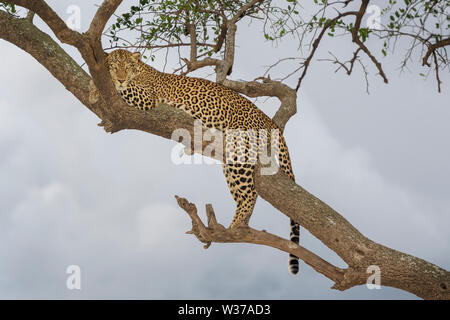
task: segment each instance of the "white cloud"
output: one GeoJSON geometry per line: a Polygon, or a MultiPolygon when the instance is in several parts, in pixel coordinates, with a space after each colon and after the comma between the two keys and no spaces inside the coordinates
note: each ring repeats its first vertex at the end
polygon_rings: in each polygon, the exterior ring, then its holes
{"type": "Polygon", "coordinates": [[[186,217],[180,214],[180,208],[178,208],[173,205],[153,203],[139,210],[136,217],[136,226],[138,241],[138,245],[143,249],[149,249],[166,246],[168,243],[172,243],[174,238],[180,238],[183,234],[183,227],[185,227],[186,217]]]}

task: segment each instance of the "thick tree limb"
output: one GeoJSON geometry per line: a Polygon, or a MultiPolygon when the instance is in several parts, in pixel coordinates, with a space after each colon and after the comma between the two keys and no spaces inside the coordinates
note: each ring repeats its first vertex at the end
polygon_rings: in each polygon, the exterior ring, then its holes
{"type": "Polygon", "coordinates": [[[197,41],[196,26],[189,21],[190,17],[189,18],[189,13],[186,9],[186,19],[185,26],[190,36],[190,61],[197,61],[197,41]]]}
{"type": "Polygon", "coordinates": [[[97,11],[94,17],[91,22],[88,32],[89,36],[93,38],[99,38],[103,31],[107,22],[116,10],[119,5],[121,4],[122,0],[105,0],[97,11]]]}
{"type": "Polygon", "coordinates": [[[230,22],[233,24],[234,24],[244,15],[246,11],[254,6],[260,2],[264,1],[262,0],[251,0],[245,5],[241,7],[235,15],[231,18],[230,22]]]}
{"type": "MultiPolygon", "coordinates": [[[[344,280],[337,282],[334,288],[342,290],[365,283],[367,276],[366,271],[368,266],[377,265],[381,270],[381,284],[402,289],[427,299],[450,299],[450,272],[423,260],[386,247],[366,238],[346,220],[329,206],[309,193],[279,171],[276,175],[267,176],[255,175],[256,189],[259,195],[293,220],[298,222],[343,259],[348,266],[344,273],[344,280]]],[[[104,78],[103,88],[99,88],[104,99],[94,105],[88,102],[90,77],[64,52],[60,46],[47,35],[39,30],[26,19],[16,19],[4,12],[0,12],[0,37],[16,45],[32,55],[56,78],[87,107],[101,118],[106,130],[112,132],[124,129],[137,129],[171,139],[174,129],[185,128],[194,136],[194,120],[183,112],[167,106],[162,105],[147,113],[128,107],[114,91],[106,71],[98,68],[95,59],[86,53],[86,62],[99,81],[104,78]]],[[[317,270],[330,277],[328,268],[317,270]]],[[[226,232],[220,235],[227,238],[233,236],[226,232]]],[[[299,251],[294,251],[303,255],[305,259],[312,259],[299,251]]],[[[287,250],[301,250],[298,246],[287,250]]],[[[217,159],[222,159],[222,155],[215,155],[217,159]]],[[[263,237],[259,233],[253,236],[263,237]]],[[[214,219],[210,218],[211,223],[214,224],[214,219]]],[[[212,236],[207,233],[205,237],[212,236]]]]}
{"type": "Polygon", "coordinates": [[[226,29],[227,31],[225,41],[225,49],[224,58],[221,62],[216,69],[216,82],[221,83],[225,80],[234,63],[235,49],[235,40],[237,27],[235,23],[229,20],[226,24],[226,29]]]}
{"type": "Polygon", "coordinates": [[[220,34],[219,35],[217,39],[217,42],[214,48],[214,52],[216,52],[216,53],[220,51],[222,47],[227,34],[227,29],[226,25],[222,25],[220,34]]]}
{"type": "Polygon", "coordinates": [[[28,10],[27,14],[26,19],[32,23],[34,18],[35,13],[29,10],[28,10]]]}
{"type": "Polygon", "coordinates": [[[48,25],[55,35],[61,42],[72,45],[76,46],[80,44],[81,40],[81,34],[75,31],[68,28],[66,24],[46,2],[42,0],[9,0],[8,2],[28,9],[36,14],[48,25]]]}
{"type": "MultiPolygon", "coordinates": [[[[390,286],[405,290],[425,299],[450,299],[450,273],[447,271],[421,259],[389,248],[373,241],[365,237],[342,216],[322,201],[309,193],[279,171],[276,175],[266,176],[256,175],[255,180],[258,194],[289,217],[300,224],[341,257],[349,265],[346,273],[348,280],[347,285],[352,286],[361,283],[364,273],[367,280],[366,270],[368,266],[375,265],[381,269],[381,285],[390,286]]],[[[345,286],[337,289],[345,290],[345,286]]]]}
{"type": "Polygon", "coordinates": [[[0,11],[0,38],[1,38],[17,46],[35,58],[43,66],[70,91],[85,105],[98,115],[95,109],[89,107],[87,90],[90,77],[49,35],[41,31],[27,19],[16,19],[4,11],[0,11]]]}

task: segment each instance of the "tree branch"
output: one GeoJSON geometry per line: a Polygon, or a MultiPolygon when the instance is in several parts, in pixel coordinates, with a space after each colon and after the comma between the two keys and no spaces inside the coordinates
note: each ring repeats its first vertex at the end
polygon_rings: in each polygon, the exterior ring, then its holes
{"type": "Polygon", "coordinates": [[[230,22],[233,24],[234,24],[244,15],[246,11],[258,3],[264,1],[262,0],[252,0],[240,8],[236,14],[231,18],[230,22]]]}
{"type": "Polygon", "coordinates": [[[450,272],[416,257],[388,248],[365,237],[343,217],[325,203],[298,185],[280,171],[273,175],[260,176],[258,169],[255,177],[256,189],[259,195],[290,218],[299,223],[345,261],[348,266],[346,286],[334,288],[342,290],[361,284],[361,275],[366,273],[368,266],[377,265],[381,271],[381,285],[394,287],[405,290],[425,299],[450,299],[450,272]]]}
{"type": "Polygon", "coordinates": [[[28,10],[26,18],[28,21],[32,23],[35,15],[36,14],[32,11],[28,10]]]}
{"type": "MultiPolygon", "coordinates": [[[[334,18],[327,21],[323,26],[320,33],[314,41],[312,45],[312,49],[310,53],[306,59],[303,63],[303,70],[297,82],[296,91],[298,91],[300,87],[302,82],[305,77],[312,59],[315,54],[320,42],[321,42],[325,32],[339,20],[347,16],[355,16],[355,22],[354,26],[352,30],[352,42],[356,44],[359,47],[357,51],[362,50],[371,60],[374,64],[378,70],[380,75],[385,83],[388,83],[388,80],[380,63],[365,45],[359,38],[358,34],[360,29],[362,19],[366,11],[369,1],[370,0],[362,0],[360,8],[358,11],[349,11],[340,13],[334,18]]],[[[350,1],[347,1],[343,3],[346,7],[350,1]]],[[[355,53],[351,68],[356,58],[356,54],[355,53]]]]}
{"type": "Polygon", "coordinates": [[[438,90],[439,94],[441,91],[441,82],[439,75],[439,67],[437,59],[437,56],[435,51],[432,52],[434,53],[432,53],[435,65],[435,74],[437,82],[438,90]]]}
{"type": "Polygon", "coordinates": [[[221,83],[225,86],[249,97],[260,97],[262,96],[277,97],[281,102],[280,106],[272,120],[277,124],[281,131],[284,131],[285,126],[291,117],[297,113],[297,94],[295,90],[284,84],[278,81],[274,81],[267,77],[262,77],[251,81],[235,81],[226,79],[221,83]],[[262,83],[257,81],[255,80],[262,80],[262,83]]]}
{"type": "Polygon", "coordinates": [[[217,67],[220,63],[222,61],[214,58],[207,58],[200,60],[194,60],[194,61],[183,58],[182,59],[186,64],[187,70],[182,74],[186,74],[188,73],[207,66],[215,66],[217,67]]]}
{"type": "Polygon", "coordinates": [[[99,38],[103,31],[107,22],[116,10],[119,5],[121,4],[122,0],[104,0],[103,2],[97,11],[93,19],[87,32],[91,38],[99,38]]]}
{"type": "Polygon", "coordinates": [[[446,38],[433,44],[429,44],[428,47],[428,49],[422,60],[422,65],[426,65],[426,66],[430,67],[428,60],[431,54],[437,49],[445,46],[449,46],[450,44],[450,38],[446,38]]]}
{"type": "Polygon", "coordinates": [[[365,76],[366,88],[367,95],[369,92],[368,72],[365,67],[358,55],[358,53],[361,49],[362,48],[358,48],[353,54],[353,56],[350,60],[343,62],[339,61],[339,59],[331,52],[328,53],[334,58],[332,59],[318,59],[318,61],[330,61],[334,64],[340,65],[339,66],[335,71],[336,72],[343,68],[349,76],[352,74],[355,62],[359,62],[363,70],[365,76]],[[350,65],[348,68],[347,65],[348,62],[350,65]]]}
{"type": "Polygon", "coordinates": [[[16,5],[21,6],[35,13],[48,25],[55,35],[61,42],[72,45],[78,46],[81,40],[81,34],[75,31],[68,28],[66,24],[46,2],[42,0],[9,0],[8,2],[16,5]]]}
{"type": "Polygon", "coordinates": [[[296,244],[291,241],[272,234],[265,231],[259,231],[249,227],[243,227],[236,229],[226,229],[221,224],[217,223],[214,211],[211,205],[206,205],[206,211],[207,215],[208,227],[205,226],[198,215],[196,206],[185,199],[175,196],[180,207],[188,214],[192,221],[192,229],[186,233],[190,234],[194,234],[201,242],[205,243],[205,250],[209,247],[212,242],[221,243],[249,243],[269,246],[293,254],[301,259],[317,271],[335,282],[337,286],[342,286],[345,278],[345,270],[334,266],[305,248],[296,244]]]}
{"type": "Polygon", "coordinates": [[[342,18],[346,16],[352,15],[356,15],[358,13],[354,11],[348,11],[350,12],[346,12],[338,14],[337,16],[326,23],[319,34],[319,36],[315,39],[313,43],[311,52],[310,53],[303,64],[303,71],[299,78],[297,82],[296,89],[294,90],[298,91],[304,78],[305,77],[309,67],[311,61],[327,29],[337,21],[342,18]]]}
{"type": "Polygon", "coordinates": [[[369,1],[370,0],[362,0],[362,3],[359,11],[356,15],[355,25],[353,30],[352,31],[352,41],[358,45],[361,50],[365,52],[369,58],[370,58],[377,68],[381,77],[382,77],[384,82],[388,84],[388,80],[381,65],[381,64],[364,44],[359,38],[358,36],[358,32],[359,32],[362,19],[366,11],[369,1]]]}
{"type": "Polygon", "coordinates": [[[214,52],[216,52],[216,53],[220,51],[222,47],[227,34],[227,28],[226,24],[223,24],[221,27],[221,31],[217,39],[217,42],[214,48],[214,52]]]}
{"type": "Polygon", "coordinates": [[[59,81],[82,103],[87,106],[90,110],[99,115],[96,109],[91,107],[88,101],[88,85],[90,77],[49,35],[40,30],[27,19],[17,19],[4,11],[0,11],[0,38],[1,38],[17,46],[32,56],[42,65],[59,81]]]}
{"type": "MultiPolygon", "coordinates": [[[[268,77],[261,77],[255,80],[262,80],[262,83],[255,81],[246,82],[244,81],[235,81],[227,79],[227,75],[229,75],[234,63],[236,34],[237,27],[236,23],[248,9],[260,2],[260,0],[252,0],[240,8],[236,14],[230,20],[226,20],[225,14],[220,14],[224,20],[215,50],[219,51],[224,41],[225,45],[225,51],[223,59],[205,58],[201,60],[197,60],[197,44],[194,27],[189,25],[186,27],[189,31],[191,40],[190,59],[181,58],[186,63],[187,70],[181,74],[187,74],[195,70],[208,66],[215,66],[216,78],[216,82],[250,97],[256,97],[265,96],[276,97],[280,100],[281,104],[272,120],[276,123],[281,130],[284,131],[285,126],[291,117],[296,114],[297,110],[296,97],[296,92],[288,86],[279,81],[272,80],[268,77]]],[[[200,11],[205,9],[198,8],[200,11]]],[[[194,3],[199,7],[198,3],[194,3]]]]}

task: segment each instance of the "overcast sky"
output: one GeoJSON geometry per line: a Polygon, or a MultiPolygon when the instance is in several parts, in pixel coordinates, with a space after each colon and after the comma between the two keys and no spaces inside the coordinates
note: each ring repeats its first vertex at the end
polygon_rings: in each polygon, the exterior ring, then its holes
{"type": "MultiPolygon", "coordinates": [[[[111,135],[96,125],[100,120],[82,105],[30,55],[0,39],[0,69],[7,70],[0,79],[0,298],[43,298],[234,299],[415,299],[413,295],[388,287],[373,291],[361,286],[342,292],[331,290],[332,282],[301,262],[299,276],[289,275],[286,253],[262,246],[239,244],[214,244],[206,251],[194,236],[185,234],[190,228],[190,219],[176,204],[174,195],[180,195],[195,203],[203,216],[205,203],[212,203],[221,223],[228,225],[236,208],[228,190],[219,165],[174,165],[170,157],[175,143],[143,132],[124,131],[111,135]],[[66,269],[70,264],[81,267],[81,290],[68,290],[66,269]]],[[[450,270],[450,158],[449,141],[450,135],[449,72],[442,73],[442,93],[438,94],[433,75],[426,81],[418,74],[426,68],[411,68],[410,72],[399,73],[399,57],[391,56],[381,60],[391,83],[384,84],[369,64],[370,95],[366,94],[364,75],[357,69],[352,77],[334,72],[335,66],[325,62],[314,61],[299,93],[297,115],[287,124],[286,134],[297,182],[338,211],[367,237],[390,247],[422,258],[450,270]]],[[[256,26],[243,23],[238,30],[238,47],[232,78],[250,80],[262,74],[264,67],[283,57],[296,54],[296,44],[288,41],[277,48],[264,41],[256,26]]],[[[258,199],[251,222],[251,226],[287,236],[289,232],[289,220],[263,200],[258,199]]],[[[301,244],[339,267],[345,267],[345,262],[302,228],[301,244]]],[[[345,57],[351,56],[352,46],[342,39],[321,47],[316,58],[328,58],[328,49],[345,57]]],[[[81,7],[81,29],[86,30],[96,7],[83,0],[81,7]]],[[[65,20],[68,16],[65,9],[77,1],[48,1],[65,20]]],[[[276,101],[260,99],[256,104],[271,116],[276,111],[276,101]]],[[[159,58],[153,65],[162,71],[163,60],[159,58]]],[[[281,66],[281,71],[288,72],[291,66],[281,66]]],[[[48,31],[37,18],[36,24],[48,31]]],[[[166,71],[176,64],[169,62],[166,71]]],[[[79,55],[70,50],[80,63],[79,55]]]]}

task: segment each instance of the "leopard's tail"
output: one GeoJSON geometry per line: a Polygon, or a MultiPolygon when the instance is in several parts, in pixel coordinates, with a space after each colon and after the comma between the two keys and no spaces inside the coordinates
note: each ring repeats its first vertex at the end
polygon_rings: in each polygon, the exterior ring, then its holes
{"type": "MultiPolygon", "coordinates": [[[[296,180],[295,179],[292,169],[291,162],[287,146],[283,136],[280,134],[279,157],[279,161],[280,167],[292,180],[296,180]]],[[[299,239],[300,235],[299,228],[299,224],[291,219],[290,224],[290,240],[299,245],[299,239]]],[[[299,262],[298,257],[292,254],[289,254],[289,270],[291,274],[297,274],[299,270],[299,262]]]]}

